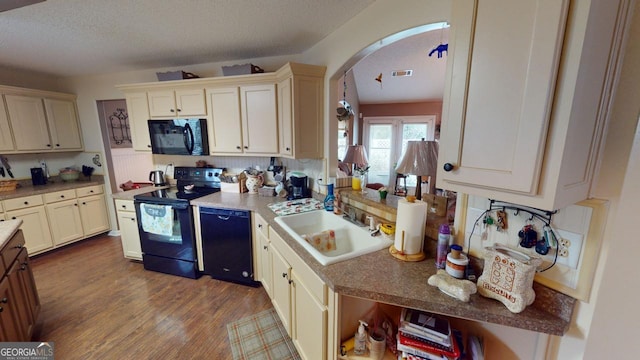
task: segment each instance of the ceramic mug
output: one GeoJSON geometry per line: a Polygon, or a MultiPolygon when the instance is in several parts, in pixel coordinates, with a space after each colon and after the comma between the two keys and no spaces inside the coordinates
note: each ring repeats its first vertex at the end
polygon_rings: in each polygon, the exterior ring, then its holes
{"type": "Polygon", "coordinates": [[[258,189],[263,185],[264,179],[262,175],[249,175],[248,173],[246,181],[246,186],[250,194],[254,194],[258,193],[258,189]]]}

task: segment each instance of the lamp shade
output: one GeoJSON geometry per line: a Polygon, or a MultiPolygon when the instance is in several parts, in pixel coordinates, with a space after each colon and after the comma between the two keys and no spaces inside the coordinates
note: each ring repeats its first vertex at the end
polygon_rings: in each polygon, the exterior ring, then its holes
{"type": "Polygon", "coordinates": [[[429,176],[435,176],[437,171],[438,143],[434,141],[408,141],[406,150],[395,170],[397,173],[406,175],[429,176]]]}
{"type": "Polygon", "coordinates": [[[368,160],[365,149],[363,145],[350,145],[347,150],[343,162],[353,164],[360,168],[364,167],[368,165],[368,160]]]}

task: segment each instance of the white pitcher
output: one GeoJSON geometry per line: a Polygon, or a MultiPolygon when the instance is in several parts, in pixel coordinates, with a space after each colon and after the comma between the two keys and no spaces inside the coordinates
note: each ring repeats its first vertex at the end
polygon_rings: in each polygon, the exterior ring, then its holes
{"type": "Polygon", "coordinates": [[[256,194],[258,193],[258,189],[262,186],[264,182],[264,178],[262,173],[261,173],[257,175],[255,175],[247,174],[246,184],[247,190],[248,188],[248,193],[252,194],[256,194]]]}

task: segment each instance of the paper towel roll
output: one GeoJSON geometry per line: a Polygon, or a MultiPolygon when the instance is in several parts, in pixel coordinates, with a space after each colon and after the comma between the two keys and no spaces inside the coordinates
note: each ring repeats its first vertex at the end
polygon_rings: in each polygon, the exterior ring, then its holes
{"type": "Polygon", "coordinates": [[[427,214],[427,202],[417,201],[413,203],[408,202],[404,199],[400,199],[398,203],[396,227],[394,246],[397,250],[405,254],[410,255],[421,253],[423,246],[427,214]]]}

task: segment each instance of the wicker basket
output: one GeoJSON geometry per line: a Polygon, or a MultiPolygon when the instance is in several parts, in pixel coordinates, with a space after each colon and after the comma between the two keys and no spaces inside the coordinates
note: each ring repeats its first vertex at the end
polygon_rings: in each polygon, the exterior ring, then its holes
{"type": "Polygon", "coordinates": [[[4,192],[13,191],[17,188],[18,182],[17,180],[8,180],[4,181],[0,181],[0,192],[4,192]]]}

